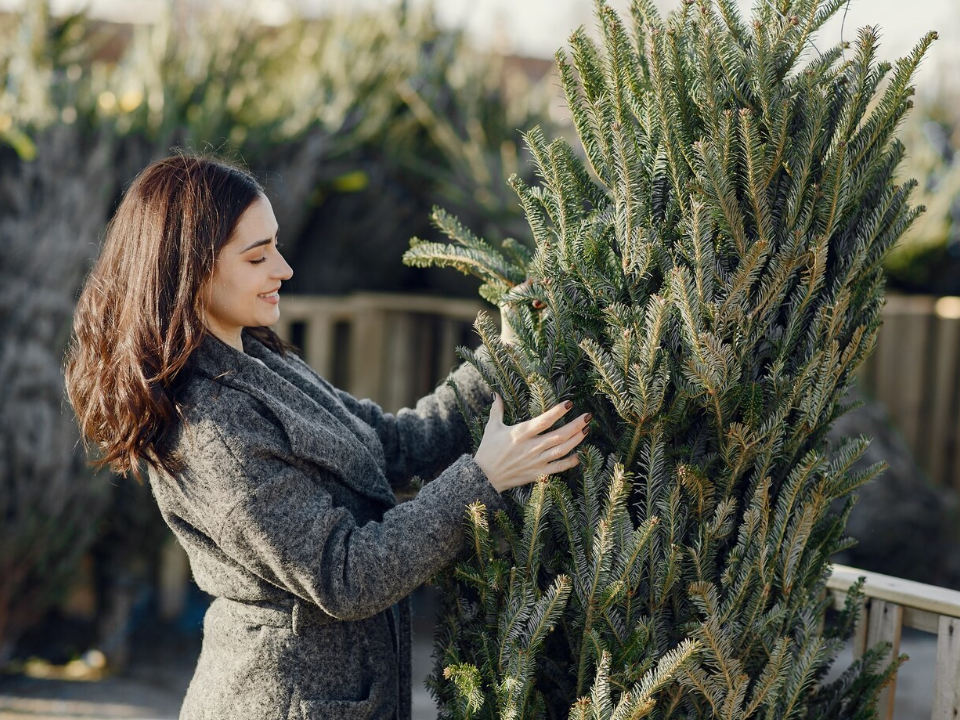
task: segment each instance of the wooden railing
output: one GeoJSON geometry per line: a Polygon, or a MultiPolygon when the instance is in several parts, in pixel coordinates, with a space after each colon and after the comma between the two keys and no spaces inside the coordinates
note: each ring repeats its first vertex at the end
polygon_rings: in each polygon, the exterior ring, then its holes
{"type": "Polygon", "coordinates": [[[281,302],[281,320],[274,328],[281,337],[291,341],[302,350],[304,360],[333,384],[361,398],[372,398],[390,412],[413,403],[432,389],[457,363],[455,348],[462,345],[474,347],[478,344],[472,325],[479,311],[486,309],[497,319],[497,310],[480,301],[406,295],[360,293],[343,297],[305,296],[284,296],[281,302]]]}
{"type": "MultiPolygon", "coordinates": [[[[902,629],[906,627],[937,635],[937,655],[933,702],[932,720],[955,720],[960,717],[960,592],[839,565],[835,565],[828,586],[838,608],[843,606],[847,592],[859,577],[865,577],[864,593],[865,597],[854,641],[854,654],[857,658],[867,649],[881,642],[891,642],[890,658],[899,654],[902,629]]],[[[880,720],[893,719],[896,684],[895,680],[882,691],[878,708],[880,720]]]]}

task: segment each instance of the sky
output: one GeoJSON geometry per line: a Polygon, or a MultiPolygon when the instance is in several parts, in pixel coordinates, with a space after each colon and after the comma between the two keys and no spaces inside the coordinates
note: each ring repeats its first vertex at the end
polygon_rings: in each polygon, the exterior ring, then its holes
{"type": "MultiPolygon", "coordinates": [[[[925,32],[936,29],[940,35],[917,76],[919,91],[934,91],[943,85],[957,89],[960,85],[960,0],[850,0],[845,21],[838,15],[821,32],[818,47],[828,47],[841,38],[853,40],[859,27],[870,24],[879,25],[881,33],[880,58],[892,60],[908,52],[925,32]]],[[[433,0],[437,15],[442,23],[464,28],[479,45],[528,56],[551,57],[557,48],[564,46],[571,30],[581,25],[593,27],[593,0],[433,0]]],[[[346,8],[363,9],[395,4],[395,0],[242,0],[222,0],[255,7],[266,21],[281,22],[293,5],[310,14],[320,14],[346,8]]],[[[53,9],[75,8],[89,3],[92,13],[126,21],[144,20],[157,13],[168,0],[52,0],[53,9]]],[[[665,12],[677,7],[681,0],[653,0],[665,12]]],[[[756,3],[774,0],[737,0],[745,14],[756,3]]],[[[629,0],[608,0],[614,8],[624,12],[629,5],[629,0]]],[[[22,0],[0,0],[0,9],[22,5],[22,0]]],[[[411,5],[425,5],[431,0],[405,0],[411,5]]],[[[201,4],[205,0],[176,0],[180,2],[201,4]]]]}

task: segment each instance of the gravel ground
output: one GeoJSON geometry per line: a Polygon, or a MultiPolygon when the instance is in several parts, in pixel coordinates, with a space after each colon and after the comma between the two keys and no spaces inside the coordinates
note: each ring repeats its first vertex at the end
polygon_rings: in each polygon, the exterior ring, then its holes
{"type": "MultiPolygon", "coordinates": [[[[175,720],[199,651],[199,640],[167,633],[138,638],[133,654],[137,658],[124,674],[93,682],[33,679],[21,676],[0,676],[0,720],[60,720],[67,718],[81,720],[112,720],[118,718],[161,720],[175,720]]],[[[937,641],[933,635],[905,630],[901,650],[912,658],[901,670],[897,686],[896,720],[925,720],[930,717],[937,641]]],[[[414,646],[414,676],[421,679],[430,671],[432,632],[429,619],[419,614],[415,623],[414,646]]],[[[415,681],[412,716],[417,720],[435,720],[436,716],[432,699],[419,681],[415,681]]],[[[842,668],[849,664],[852,655],[848,653],[839,658],[837,665],[842,668]]]]}

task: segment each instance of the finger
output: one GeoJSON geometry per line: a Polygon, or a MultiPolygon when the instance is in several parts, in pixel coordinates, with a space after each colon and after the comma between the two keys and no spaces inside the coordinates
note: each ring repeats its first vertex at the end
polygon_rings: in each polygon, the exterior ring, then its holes
{"type": "Polygon", "coordinates": [[[575,437],[581,437],[587,434],[589,423],[593,416],[591,413],[585,413],[576,419],[570,422],[548,435],[540,435],[540,441],[533,447],[537,452],[543,452],[568,440],[575,437]]]}
{"type": "Polygon", "coordinates": [[[575,453],[558,460],[548,463],[545,467],[545,474],[554,475],[577,466],[579,463],[579,455],[575,453]]]}
{"type": "Polygon", "coordinates": [[[525,436],[529,436],[538,435],[547,430],[573,407],[572,401],[568,401],[558,404],[544,413],[521,424],[520,429],[525,436]]]}
{"type": "Polygon", "coordinates": [[[553,460],[566,456],[584,440],[586,436],[581,430],[561,444],[555,446],[548,449],[544,452],[544,456],[548,459],[553,460]]]}
{"type": "Polygon", "coordinates": [[[493,399],[488,420],[488,425],[491,424],[497,425],[503,423],[504,411],[503,401],[501,397],[498,393],[493,393],[493,399]]]}

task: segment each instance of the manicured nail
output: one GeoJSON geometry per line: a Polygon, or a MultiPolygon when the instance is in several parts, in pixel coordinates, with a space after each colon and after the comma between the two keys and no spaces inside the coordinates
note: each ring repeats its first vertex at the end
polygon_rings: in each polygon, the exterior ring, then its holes
{"type": "Polygon", "coordinates": [[[585,423],[588,423],[592,420],[593,416],[591,413],[588,413],[584,415],[583,419],[585,423]]]}
{"type": "Polygon", "coordinates": [[[582,433],[584,435],[588,435],[590,431],[590,427],[588,426],[583,428],[582,433]]]}
{"type": "Polygon", "coordinates": [[[569,400],[564,403],[564,408],[568,410],[572,408],[573,406],[573,402],[569,400]]]}

